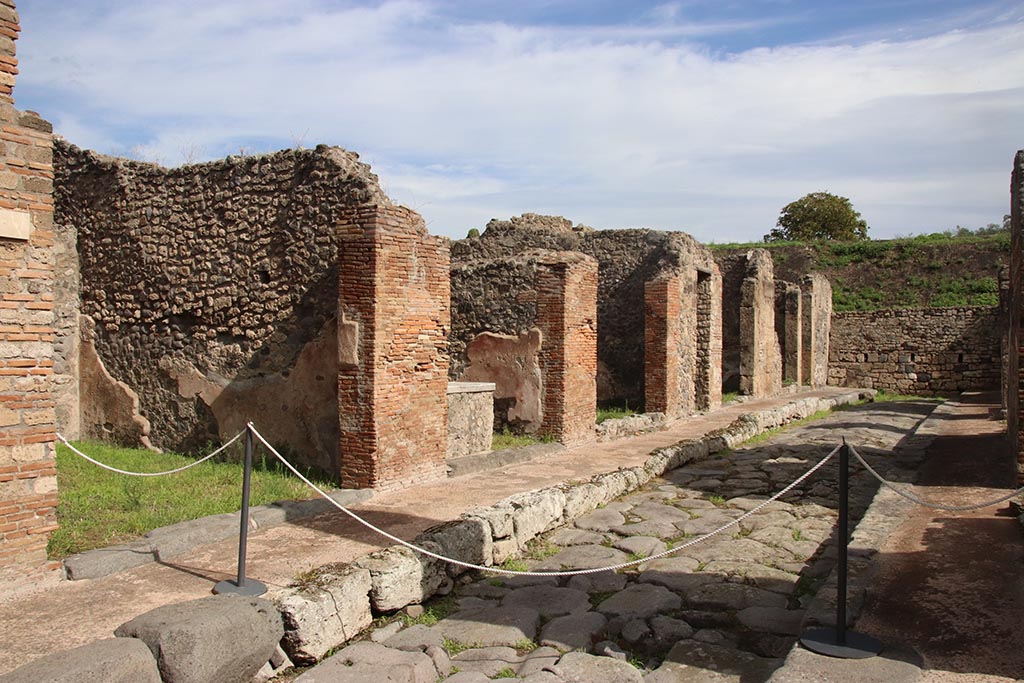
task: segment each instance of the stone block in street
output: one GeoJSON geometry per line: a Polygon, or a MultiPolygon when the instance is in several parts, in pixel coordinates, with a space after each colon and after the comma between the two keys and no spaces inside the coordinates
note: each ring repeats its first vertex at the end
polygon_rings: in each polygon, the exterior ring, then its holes
{"type": "Polygon", "coordinates": [[[67,651],[55,653],[29,663],[0,677],[0,683],[82,683],[93,681],[108,683],[162,683],[156,660],[148,646],[140,640],[132,638],[115,638],[97,641],[67,651]]]}

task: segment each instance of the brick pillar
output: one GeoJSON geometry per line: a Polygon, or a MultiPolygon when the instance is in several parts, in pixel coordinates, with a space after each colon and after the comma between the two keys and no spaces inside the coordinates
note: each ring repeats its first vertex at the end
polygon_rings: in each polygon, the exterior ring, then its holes
{"type": "Polygon", "coordinates": [[[740,321],[740,392],[755,397],[769,396],[781,390],[781,356],[775,330],[775,291],[773,266],[770,255],[766,250],[756,249],[748,252],[746,276],[741,286],[740,321]]]}
{"type": "Polygon", "coordinates": [[[1024,485],[1024,335],[1021,330],[1024,323],[1024,149],[1016,152],[1011,179],[1011,254],[1009,272],[1009,329],[1007,337],[1009,347],[1005,393],[1007,405],[1008,436],[1016,459],[1017,485],[1024,485]]]}
{"type": "Polygon", "coordinates": [[[782,375],[784,383],[802,384],[803,371],[802,294],[800,286],[792,283],[776,282],[776,329],[780,342],[782,357],[782,375]]]}
{"type": "Polygon", "coordinates": [[[687,372],[684,368],[683,358],[686,350],[683,314],[685,293],[684,273],[674,272],[662,275],[645,283],[645,325],[644,330],[645,410],[649,412],[660,412],[669,417],[677,417],[688,412],[687,408],[688,398],[683,391],[683,379],[687,372]]]}
{"type": "Polygon", "coordinates": [[[828,362],[832,304],[832,294],[830,282],[821,274],[811,274],[804,277],[801,283],[802,299],[801,305],[802,329],[802,381],[814,387],[826,386],[828,379],[828,362]]]}
{"type": "Polygon", "coordinates": [[[447,338],[450,322],[449,248],[445,239],[429,235],[419,214],[402,207],[365,206],[354,210],[341,220],[338,228],[341,240],[338,323],[339,369],[340,482],[343,487],[393,488],[446,477],[445,455],[447,448],[447,338]]]}
{"type": "Polygon", "coordinates": [[[553,252],[540,258],[536,279],[537,305],[537,324],[542,336],[540,363],[544,393],[541,431],[562,443],[578,443],[593,439],[596,417],[597,317],[597,260],[576,252],[553,252]]]}
{"type": "Polygon", "coordinates": [[[55,438],[55,416],[51,388],[53,369],[53,298],[54,243],[52,185],[52,127],[33,113],[15,110],[11,94],[17,69],[13,40],[20,29],[13,2],[0,1],[0,135],[7,153],[0,161],[0,327],[0,580],[6,588],[16,587],[60,565],[47,561],[46,548],[50,533],[56,526],[57,485],[53,442],[55,438]]]}

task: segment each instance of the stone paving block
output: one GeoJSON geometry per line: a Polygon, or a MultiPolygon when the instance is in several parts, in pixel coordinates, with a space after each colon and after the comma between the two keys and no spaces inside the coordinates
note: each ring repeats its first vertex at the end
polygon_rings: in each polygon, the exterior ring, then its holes
{"type": "Polygon", "coordinates": [[[621,551],[603,546],[586,545],[569,547],[546,559],[536,564],[533,568],[540,571],[556,571],[564,569],[581,569],[598,568],[610,566],[629,561],[628,556],[621,551]]]}
{"type": "Polygon", "coordinates": [[[582,575],[577,575],[570,578],[567,587],[583,591],[589,593],[603,593],[616,592],[621,590],[626,587],[627,579],[624,574],[613,572],[598,572],[590,574],[582,575]]]}
{"type": "Polygon", "coordinates": [[[379,644],[364,641],[348,646],[296,678],[294,683],[435,683],[439,675],[430,657],[423,653],[395,650],[379,644]]]}
{"type": "Polygon", "coordinates": [[[677,683],[682,680],[691,683],[746,683],[750,681],[765,681],[782,661],[767,659],[732,648],[691,640],[685,640],[672,647],[663,664],[643,678],[644,683],[677,683]]]}
{"type": "Polygon", "coordinates": [[[269,661],[284,633],[281,617],[272,602],[263,599],[226,595],[216,595],[206,598],[160,607],[130,620],[115,630],[115,636],[138,638],[149,647],[157,661],[162,678],[167,683],[247,683],[269,661]]]}
{"type": "Polygon", "coordinates": [[[553,647],[563,651],[582,650],[589,651],[594,643],[598,641],[603,636],[607,621],[605,616],[597,612],[590,611],[558,617],[545,624],[540,635],[540,641],[542,645],[553,647]]]}
{"type": "Polygon", "coordinates": [[[644,536],[634,536],[619,540],[613,543],[613,547],[628,553],[645,557],[649,557],[658,553],[665,551],[667,547],[664,541],[654,537],[644,536]]]}
{"type": "Polygon", "coordinates": [[[503,607],[525,607],[536,610],[542,618],[546,618],[587,611],[591,607],[588,594],[578,590],[546,585],[542,585],[516,589],[512,591],[503,598],[501,603],[503,607]]]}
{"type": "Polygon", "coordinates": [[[527,677],[531,675],[545,671],[553,667],[561,657],[561,653],[557,649],[547,646],[541,646],[526,654],[523,661],[518,670],[519,677],[527,677]]]}
{"type": "Polygon", "coordinates": [[[459,612],[442,620],[432,627],[444,637],[463,644],[487,647],[494,646],[513,646],[525,640],[534,640],[540,620],[540,614],[535,610],[524,607],[498,607],[494,608],[459,612]]]}
{"type": "Polygon", "coordinates": [[[408,651],[424,651],[429,647],[443,645],[443,636],[437,631],[423,624],[415,624],[382,641],[384,645],[396,649],[408,651]]]}
{"type": "Polygon", "coordinates": [[[619,616],[644,617],[679,608],[682,603],[681,598],[671,591],[661,586],[646,584],[634,584],[611,596],[597,605],[596,610],[608,616],[619,616]]]}
{"type": "Polygon", "coordinates": [[[570,652],[562,657],[557,664],[553,667],[554,673],[567,683],[643,683],[643,678],[639,671],[627,662],[607,657],[602,657],[576,652],[570,652]]]}
{"type": "Polygon", "coordinates": [[[68,580],[92,579],[105,576],[148,563],[156,560],[156,553],[150,541],[143,540],[131,543],[111,546],[73,555],[64,559],[63,564],[68,580]]]}
{"type": "Polygon", "coordinates": [[[784,608],[755,605],[737,612],[737,617],[742,624],[753,631],[789,635],[799,635],[801,631],[801,625],[803,617],[803,610],[788,610],[784,608]]]}
{"type": "Polygon", "coordinates": [[[716,581],[708,583],[686,592],[685,596],[688,603],[701,607],[708,608],[739,610],[756,605],[764,607],[784,608],[788,602],[785,597],[776,593],[737,583],[716,581]]]}
{"type": "Polygon", "coordinates": [[[145,539],[152,545],[158,560],[164,560],[186,552],[200,544],[211,543],[239,535],[239,513],[225,513],[182,522],[153,530],[145,534],[145,539]]]}
{"type": "Polygon", "coordinates": [[[574,522],[574,526],[581,529],[599,532],[607,532],[611,527],[625,523],[625,519],[621,513],[607,508],[603,508],[577,518],[574,522]]]}
{"type": "Polygon", "coordinates": [[[603,543],[608,539],[608,535],[587,530],[567,528],[562,528],[553,532],[546,537],[546,540],[557,545],[562,546],[587,545],[599,545],[603,543]]]}
{"type": "Polygon", "coordinates": [[[115,638],[97,641],[67,651],[55,653],[29,663],[0,677],[1,683],[80,683],[92,681],[107,683],[162,683],[156,660],[147,645],[140,640],[132,638],[115,638]]]}
{"type": "Polygon", "coordinates": [[[498,646],[475,648],[465,650],[452,657],[452,665],[463,671],[472,671],[479,672],[489,677],[493,677],[502,670],[508,669],[518,673],[520,666],[525,659],[524,655],[519,655],[516,650],[510,647],[498,646]]]}

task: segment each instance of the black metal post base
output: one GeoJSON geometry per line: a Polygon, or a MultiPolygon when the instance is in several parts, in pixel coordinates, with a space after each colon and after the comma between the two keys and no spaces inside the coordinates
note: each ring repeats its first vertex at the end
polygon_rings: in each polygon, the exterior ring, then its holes
{"type": "Polygon", "coordinates": [[[249,597],[253,597],[265,594],[268,589],[266,585],[259,581],[247,577],[243,585],[239,586],[237,581],[232,579],[221,581],[216,584],[212,591],[215,594],[232,594],[249,597]]]}
{"type": "Polygon", "coordinates": [[[842,644],[840,641],[840,635],[835,628],[829,627],[810,629],[801,636],[800,641],[805,648],[815,653],[831,657],[846,659],[865,659],[873,657],[879,654],[883,648],[882,642],[868,635],[852,631],[845,631],[842,644]]]}

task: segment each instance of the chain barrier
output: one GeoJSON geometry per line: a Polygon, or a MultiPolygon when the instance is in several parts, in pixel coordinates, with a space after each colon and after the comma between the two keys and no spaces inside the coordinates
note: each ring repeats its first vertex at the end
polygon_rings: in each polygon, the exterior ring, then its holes
{"type": "Polygon", "coordinates": [[[671,549],[637,560],[597,568],[557,571],[515,571],[492,566],[484,566],[447,557],[430,551],[393,535],[374,525],[334,500],[325,492],[304,476],[289,462],[249,423],[257,439],[294,474],[307,485],[335,507],[359,523],[394,542],[421,554],[438,560],[466,568],[502,575],[520,576],[564,577],[591,574],[622,569],[632,567],[665,557],[707,540],[720,533],[739,524],[743,520],[756,513],[800,484],[828,462],[839,450],[842,446],[837,446],[815,465],[783,489],[734,520],[710,532],[697,537],[671,549]]]}
{"type": "Polygon", "coordinates": [[[954,506],[928,501],[919,497],[915,494],[899,487],[883,478],[859,453],[854,447],[850,446],[851,451],[857,459],[871,475],[875,477],[880,483],[902,497],[916,504],[933,509],[952,512],[960,512],[973,511],[1005,502],[1024,494],[1024,486],[1010,493],[993,500],[977,504],[954,506]]]}
{"type": "Polygon", "coordinates": [[[127,471],[103,463],[87,455],[75,447],[60,433],[56,434],[57,438],[74,453],[93,464],[109,471],[129,476],[146,477],[156,477],[178,473],[198,465],[214,457],[225,450],[238,440],[246,431],[242,430],[227,442],[211,453],[196,461],[182,467],[167,471],[150,473],[127,471]]]}

